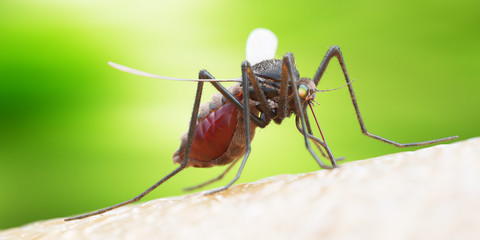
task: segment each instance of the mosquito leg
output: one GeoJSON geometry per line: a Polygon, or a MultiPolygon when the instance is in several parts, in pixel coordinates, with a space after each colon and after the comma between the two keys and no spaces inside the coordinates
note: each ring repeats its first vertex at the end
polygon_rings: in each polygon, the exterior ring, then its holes
{"type": "MultiPolygon", "coordinates": [[[[304,109],[304,112],[305,120],[307,128],[307,132],[312,135],[313,135],[313,133],[310,124],[308,115],[304,109]]],[[[312,141],[320,152],[323,157],[331,159],[324,153],[324,152],[321,148],[319,143],[316,142],[316,141],[312,141]]],[[[303,130],[301,128],[299,124],[299,116],[296,116],[296,125],[299,132],[303,134],[303,130]]]]}
{"type": "MultiPolygon", "coordinates": [[[[309,134],[313,135],[310,125],[309,120],[308,114],[306,113],[306,109],[304,109],[305,119],[306,119],[307,129],[309,134]]],[[[339,157],[335,158],[334,157],[334,161],[341,161],[345,160],[345,157],[339,157]]],[[[314,142],[315,144],[322,154],[323,156],[324,154],[319,146],[319,145],[315,140],[314,142]]],[[[324,141],[325,144],[329,149],[328,144],[322,134],[322,138],[324,141]]],[[[313,114],[313,110],[312,108],[312,113],[314,117],[318,125],[318,123],[314,114],[313,114]]],[[[320,131],[320,126],[319,129],[320,131]]],[[[331,160],[330,157],[329,159],[331,160]]]]}
{"type": "Polygon", "coordinates": [[[251,140],[250,135],[250,118],[246,116],[250,116],[249,101],[249,76],[251,76],[251,69],[247,60],[242,63],[242,77],[243,97],[244,101],[243,102],[243,111],[244,119],[245,133],[246,149],[245,154],[242,161],[237,173],[233,180],[223,187],[212,191],[206,194],[213,194],[227,189],[236,182],[239,178],[242,172],[247,160],[251,150],[250,141],[251,140]]]}
{"type": "MultiPolygon", "coordinates": [[[[77,220],[96,215],[115,209],[128,204],[138,201],[163,183],[184,169],[187,165],[193,139],[194,129],[196,125],[196,121],[198,114],[199,108],[203,87],[203,82],[198,82],[197,90],[192,116],[190,122],[187,142],[186,144],[184,158],[180,166],[161,179],[156,183],[145,191],[137,196],[127,201],[105,208],[89,213],[82,215],[65,219],[65,221],[77,220]]],[[[201,73],[199,78],[202,78],[201,73]]]]}
{"type": "MultiPolygon", "coordinates": [[[[311,147],[309,140],[306,126],[306,122],[303,107],[301,106],[301,102],[300,98],[296,89],[296,83],[297,79],[294,77],[293,68],[294,64],[293,53],[286,53],[283,58],[283,62],[282,69],[287,69],[287,78],[282,77],[282,81],[286,81],[294,88],[293,95],[295,102],[297,111],[300,116],[302,133],[304,137],[305,144],[307,149],[322,168],[330,169],[337,166],[332,155],[328,148],[326,148],[327,153],[329,153],[330,158],[332,162],[332,166],[327,166],[319,159],[317,155],[311,147]]],[[[282,73],[283,76],[283,70],[282,73]]]]}
{"type": "MultiPolygon", "coordinates": [[[[215,182],[221,180],[226,174],[235,164],[238,160],[239,159],[237,159],[227,167],[223,173],[217,177],[201,184],[190,187],[183,189],[185,191],[191,191],[205,186],[215,182]]],[[[214,87],[224,96],[228,99],[231,99],[237,102],[239,106],[238,109],[243,111],[243,105],[226,89],[219,83],[217,82],[211,82],[214,87]]],[[[202,70],[200,74],[202,75],[204,79],[214,79],[214,78],[208,71],[204,70],[202,70]]],[[[251,115],[253,121],[255,116],[251,115]]]]}
{"type": "MultiPolygon", "coordinates": [[[[333,166],[334,162],[336,166],[336,161],[342,160],[345,158],[334,158],[332,153],[327,143],[314,136],[313,136],[311,132],[307,132],[307,137],[312,140],[315,145],[320,152],[323,157],[328,158],[331,162],[333,166]],[[321,149],[325,149],[325,152],[321,149]]],[[[297,129],[303,136],[304,134],[303,128],[299,125],[301,124],[299,115],[298,117],[297,115],[295,120],[297,129]]],[[[309,126],[308,119],[308,115],[305,119],[307,120],[307,130],[309,126]]],[[[306,114],[305,111],[304,114],[306,114]]]]}
{"type": "MultiPolygon", "coordinates": [[[[312,135],[313,135],[309,120],[309,118],[306,112],[307,111],[304,111],[305,121],[307,129],[307,132],[312,135]]],[[[323,157],[331,159],[324,153],[324,152],[320,146],[321,145],[317,142],[315,141],[313,142],[317,148],[320,152],[323,157]]],[[[302,135],[303,133],[303,131],[300,125],[299,119],[299,115],[298,117],[297,115],[295,120],[297,129],[302,135]]]]}
{"type": "MultiPolygon", "coordinates": [[[[314,144],[317,148],[322,156],[322,157],[327,158],[330,160],[329,155],[328,157],[322,149],[321,146],[318,142],[314,141],[313,142],[314,144]]],[[[335,160],[338,160],[336,157],[335,160]]],[[[311,135],[310,132],[309,135],[311,135]]]]}
{"type": "MultiPolygon", "coordinates": [[[[338,158],[334,158],[332,153],[328,145],[317,137],[316,137],[313,135],[307,133],[307,137],[314,141],[315,142],[323,147],[326,151],[328,156],[327,157],[327,158],[331,159],[333,158],[334,160],[336,165],[336,161],[338,161],[338,158]]],[[[340,158],[341,160],[343,159],[341,158],[340,158]]]]}
{"type": "Polygon", "coordinates": [[[258,97],[259,98],[258,100],[260,104],[261,112],[265,114],[266,119],[270,119],[274,118],[274,113],[268,103],[263,90],[261,89],[250,65],[248,63],[247,67],[247,71],[248,77],[255,93],[258,97]]]}
{"type": "MultiPolygon", "coordinates": [[[[348,87],[353,105],[354,106],[358,121],[360,125],[362,133],[372,138],[394,145],[398,147],[405,147],[427,145],[445,141],[452,140],[458,138],[458,136],[455,136],[438,139],[428,141],[420,142],[408,143],[402,144],[376,135],[368,132],[361,116],[352,84],[348,84],[348,87]]],[[[321,63],[317,71],[313,80],[317,86],[326,69],[330,61],[333,57],[337,58],[342,69],[345,78],[348,83],[350,83],[350,81],[346,68],[343,56],[338,46],[334,45],[328,51],[321,63]]]]}
{"type": "MultiPolygon", "coordinates": [[[[243,111],[243,106],[229,91],[218,82],[211,82],[211,83],[224,97],[236,107],[239,111],[243,111]]],[[[265,120],[258,117],[252,114],[249,114],[252,120],[258,127],[263,128],[268,124],[265,120]]],[[[211,76],[208,72],[204,70],[207,75],[211,76]]]]}
{"type": "MultiPolygon", "coordinates": [[[[279,104],[279,108],[278,115],[281,119],[282,118],[286,117],[287,113],[288,95],[289,68],[285,62],[285,59],[282,65],[282,66],[282,68],[280,93],[279,104]]],[[[309,121],[308,117],[304,111],[305,121],[307,128],[308,133],[312,134],[312,132],[309,121]]],[[[323,157],[331,159],[330,157],[326,155],[317,142],[314,141],[314,143],[317,148],[320,152],[323,157]]],[[[303,129],[302,131],[298,124],[298,120],[299,116],[298,115],[296,119],[297,123],[297,128],[303,135],[303,129]]]]}
{"type": "MultiPolygon", "coordinates": [[[[290,70],[287,65],[285,57],[284,57],[282,65],[281,82],[280,90],[280,94],[278,108],[278,116],[281,120],[287,116],[288,98],[288,91],[289,77],[294,75],[289,73],[290,70]]],[[[292,89],[294,85],[293,84],[292,89]]]]}
{"type": "MultiPolygon", "coordinates": [[[[311,129],[309,132],[308,130],[308,135],[311,140],[313,140],[313,142],[317,148],[320,152],[322,156],[326,158],[331,159],[330,156],[327,155],[321,147],[323,147],[323,145],[319,143],[322,142],[319,138],[314,137],[312,134],[311,129]]],[[[299,116],[297,116],[295,122],[296,120],[296,126],[298,131],[302,134],[303,134],[303,131],[300,125],[299,118],[299,116]]],[[[345,160],[345,157],[337,157],[335,158],[334,158],[336,162],[345,160]]],[[[307,130],[309,126],[308,117],[306,118],[307,122],[307,130]]],[[[328,148],[328,146],[325,141],[324,145],[327,145],[328,148]]],[[[305,112],[304,114],[306,114],[305,112]]]]}
{"type": "Polygon", "coordinates": [[[224,171],[224,172],[217,177],[215,178],[205,182],[191,187],[185,188],[182,190],[186,191],[190,191],[198,189],[210,184],[211,184],[222,179],[231,169],[238,161],[238,159],[237,159],[228,166],[224,171]]]}
{"type": "MultiPolygon", "coordinates": [[[[239,111],[243,111],[243,105],[224,87],[218,82],[210,82],[224,97],[236,107],[239,111]]],[[[266,121],[250,113],[250,117],[255,124],[260,127],[263,128],[267,125],[266,121]]],[[[205,78],[202,79],[215,79],[209,72],[205,70],[201,70],[200,74],[205,78]]]]}
{"type": "MultiPolygon", "coordinates": [[[[320,152],[323,157],[330,159],[325,153],[323,149],[322,151],[321,145],[318,142],[314,141],[313,142],[317,148],[320,152]]],[[[305,111],[304,114],[306,116],[305,121],[306,119],[307,132],[311,135],[313,135],[312,132],[309,121],[308,117],[305,111]]],[[[297,130],[302,134],[303,134],[303,131],[300,125],[299,116],[296,116],[296,120],[295,118],[297,130]]]]}

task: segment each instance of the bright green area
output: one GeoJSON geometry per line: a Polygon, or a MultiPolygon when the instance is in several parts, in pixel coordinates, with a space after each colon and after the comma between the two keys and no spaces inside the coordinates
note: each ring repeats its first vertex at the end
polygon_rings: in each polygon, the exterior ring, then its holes
{"type": "MultiPolygon", "coordinates": [[[[288,51],[294,52],[301,76],[312,77],[328,47],[336,43],[342,49],[367,127],[374,133],[402,142],[419,141],[455,135],[465,139],[479,135],[480,45],[480,1],[473,1],[312,1],[299,4],[288,1],[146,1],[55,1],[51,0],[23,1],[0,1],[0,230],[38,220],[73,215],[111,205],[135,196],[174,168],[170,157],[178,146],[180,137],[187,129],[195,91],[195,83],[182,83],[138,77],[112,69],[106,63],[112,61],[162,75],[195,78],[199,70],[205,68],[219,78],[239,77],[246,36],[256,27],[265,27],[274,31],[279,38],[278,58],[288,51]]],[[[272,125],[257,131],[250,158],[240,182],[248,182],[283,173],[298,173],[318,170],[318,166],[306,150],[291,118],[280,126],[272,125]]],[[[346,89],[318,95],[317,115],[327,140],[336,156],[356,160],[407,150],[397,148],[365,137],[361,133],[346,89]]],[[[149,195],[145,200],[183,194],[181,189],[211,178],[221,172],[222,168],[207,169],[188,169],[149,195]]],[[[333,88],[344,84],[339,66],[333,62],[321,84],[320,89],[333,88]]],[[[232,172],[225,180],[208,188],[223,185],[234,176],[232,172]]],[[[209,86],[204,101],[215,91],[209,86]]]]}

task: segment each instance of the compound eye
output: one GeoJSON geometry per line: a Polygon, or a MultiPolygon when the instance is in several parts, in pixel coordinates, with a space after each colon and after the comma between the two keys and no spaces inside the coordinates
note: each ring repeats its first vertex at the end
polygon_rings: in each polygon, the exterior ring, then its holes
{"type": "Polygon", "coordinates": [[[307,97],[308,93],[308,87],[306,85],[302,84],[301,84],[298,89],[298,93],[300,97],[304,99],[305,98],[307,97]]]}

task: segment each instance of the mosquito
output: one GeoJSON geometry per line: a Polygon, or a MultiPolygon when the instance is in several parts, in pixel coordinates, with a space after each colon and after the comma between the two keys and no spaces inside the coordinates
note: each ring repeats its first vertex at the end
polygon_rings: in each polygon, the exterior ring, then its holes
{"type": "Polygon", "coordinates": [[[280,125],[284,119],[294,114],[296,127],[303,136],[306,147],[321,168],[330,169],[337,167],[337,160],[332,153],[324,138],[313,111],[312,105],[315,101],[316,93],[322,92],[317,87],[331,59],[337,58],[344,75],[353,105],[362,133],[370,137],[398,147],[405,147],[427,145],[455,139],[459,136],[448,137],[429,141],[409,143],[399,143],[368,132],[360,113],[356,97],[339,47],[335,45],[329,48],[313,78],[301,78],[296,67],[293,54],[288,52],[280,59],[274,59],[278,43],[277,37],[270,30],[260,28],[252,31],[247,40],[246,47],[246,60],[241,63],[241,78],[225,79],[215,79],[207,70],[200,70],[198,79],[185,79],[161,76],[134,69],[111,62],[108,63],[113,67],[126,72],[142,76],[172,80],[197,82],[196,94],[188,132],[181,137],[181,143],[179,148],[173,155],[173,161],[180,165],[149,188],[137,196],[127,201],[102,209],[82,215],[65,219],[67,221],[85,218],[103,213],[140,200],[149,193],[166,181],[187,167],[196,167],[203,168],[230,164],[219,176],[209,181],[187,189],[191,190],[199,188],[222,179],[227,172],[242,158],[240,165],[234,178],[225,186],[206,193],[211,194],[226,190],[239,179],[251,151],[251,143],[257,127],[264,128],[272,122],[280,125]],[[208,82],[216,88],[219,93],[214,94],[211,101],[200,105],[204,82],[208,82]],[[313,135],[307,112],[308,105],[321,135],[321,139],[313,135]],[[330,166],[323,163],[312,147],[311,141],[318,150],[320,154],[331,162],[330,166]],[[238,82],[226,88],[219,82],[238,82]]]}

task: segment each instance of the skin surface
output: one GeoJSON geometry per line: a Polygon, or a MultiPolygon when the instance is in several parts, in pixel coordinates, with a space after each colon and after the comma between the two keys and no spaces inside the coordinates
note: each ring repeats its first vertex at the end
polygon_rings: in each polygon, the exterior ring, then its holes
{"type": "Polygon", "coordinates": [[[65,222],[60,218],[43,221],[0,232],[0,239],[10,240],[87,239],[191,239],[200,236],[204,239],[307,239],[339,240],[360,239],[378,240],[391,239],[395,240],[412,239],[477,239],[480,234],[480,222],[477,217],[480,210],[480,193],[478,185],[480,181],[480,137],[456,143],[440,145],[415,151],[393,154],[365,160],[345,163],[333,170],[322,170],[300,174],[287,174],[269,177],[258,181],[235,185],[227,190],[214,195],[204,195],[205,192],[158,199],[128,206],[80,221],[65,222]]]}

